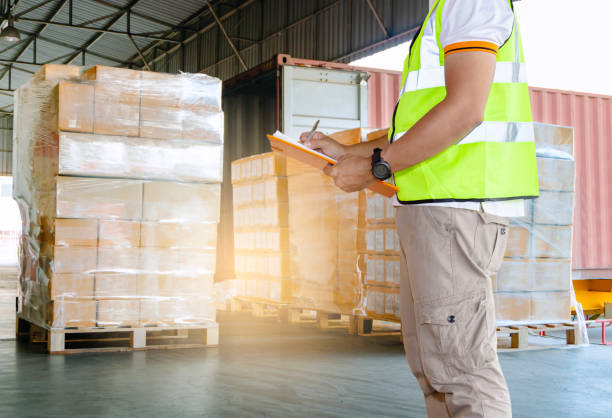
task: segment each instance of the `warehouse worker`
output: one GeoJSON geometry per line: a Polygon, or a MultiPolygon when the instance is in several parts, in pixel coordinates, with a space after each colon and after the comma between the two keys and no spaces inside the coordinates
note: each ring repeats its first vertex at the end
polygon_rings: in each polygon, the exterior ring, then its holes
{"type": "Polygon", "coordinates": [[[392,175],[397,186],[397,227],[402,251],[400,300],[404,346],[410,366],[424,393],[429,417],[511,417],[509,392],[496,354],[496,325],[491,279],[502,263],[508,232],[508,217],[523,216],[523,199],[538,197],[538,185],[533,126],[519,30],[510,0],[436,0],[411,46],[411,51],[404,64],[400,97],[394,113],[388,137],[352,146],[343,146],[321,133],[316,133],[307,145],[339,160],[338,164],[325,169],[337,186],[348,192],[362,190],[377,179],[385,180],[392,175]]]}

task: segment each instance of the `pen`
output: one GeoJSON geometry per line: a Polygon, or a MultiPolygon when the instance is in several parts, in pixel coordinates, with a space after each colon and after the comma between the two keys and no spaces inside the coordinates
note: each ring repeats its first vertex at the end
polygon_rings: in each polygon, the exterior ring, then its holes
{"type": "Polygon", "coordinates": [[[319,124],[320,120],[317,120],[314,125],[307,138],[305,142],[306,142],[310,141],[316,130],[319,124]]]}

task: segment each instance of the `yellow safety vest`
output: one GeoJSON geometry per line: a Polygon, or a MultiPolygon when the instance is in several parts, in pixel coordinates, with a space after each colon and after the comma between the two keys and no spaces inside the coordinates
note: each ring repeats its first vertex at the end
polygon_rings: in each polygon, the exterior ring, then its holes
{"type": "MultiPolygon", "coordinates": [[[[533,122],[521,40],[516,16],[511,37],[498,49],[495,76],[486,105],[483,122],[458,142],[432,158],[394,174],[394,180],[399,189],[397,196],[401,203],[410,204],[434,202],[502,200],[521,198],[535,198],[539,194],[533,122]]],[[[394,112],[388,138],[392,143],[446,97],[444,73],[444,52],[439,39],[442,15],[445,0],[438,0],[433,5],[421,29],[411,45],[410,53],[404,64],[400,97],[394,112]]]]}

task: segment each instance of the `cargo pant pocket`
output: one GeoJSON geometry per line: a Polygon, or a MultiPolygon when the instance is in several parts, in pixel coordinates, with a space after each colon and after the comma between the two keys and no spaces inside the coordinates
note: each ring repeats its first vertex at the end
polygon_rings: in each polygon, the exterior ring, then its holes
{"type": "Polygon", "coordinates": [[[418,306],[418,323],[417,330],[424,373],[432,384],[443,384],[462,374],[469,373],[484,366],[488,362],[495,360],[495,348],[491,346],[489,339],[489,320],[486,307],[486,292],[465,296],[448,298],[436,301],[423,303],[418,306]]]}

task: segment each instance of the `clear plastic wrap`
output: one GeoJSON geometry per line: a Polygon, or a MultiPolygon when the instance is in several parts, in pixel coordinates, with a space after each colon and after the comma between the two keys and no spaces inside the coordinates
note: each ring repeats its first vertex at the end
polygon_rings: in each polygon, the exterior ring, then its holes
{"type": "Polygon", "coordinates": [[[232,174],[234,213],[234,237],[236,282],[233,289],[235,296],[272,303],[289,303],[291,296],[291,288],[289,266],[288,194],[285,156],[272,152],[252,156],[232,162],[232,174]]]}
{"type": "MultiPolygon", "coordinates": [[[[569,321],[572,307],[577,311],[581,310],[573,296],[571,276],[572,236],[574,205],[574,183],[575,173],[573,153],[573,128],[542,124],[535,124],[536,151],[537,155],[540,192],[540,198],[525,201],[525,217],[511,219],[509,238],[504,262],[494,282],[498,324],[560,322],[569,321]]],[[[584,319],[578,314],[578,320],[584,319]]]]}
{"type": "Polygon", "coordinates": [[[98,66],[87,70],[74,66],[46,65],[15,94],[14,163],[14,196],[19,205],[23,222],[20,250],[20,316],[34,323],[51,327],[132,326],[174,325],[215,322],[215,312],[213,280],[216,259],[217,225],[219,220],[223,146],[223,115],[221,111],[221,80],[200,74],[169,75],[98,66]]]}
{"type": "MultiPolygon", "coordinates": [[[[319,171],[292,160],[288,160],[287,165],[290,207],[289,220],[289,232],[291,263],[292,297],[292,305],[298,308],[313,309],[335,313],[353,314],[360,310],[360,305],[364,297],[364,289],[361,275],[366,269],[363,253],[366,249],[368,232],[364,220],[366,210],[366,192],[346,193],[337,188],[329,177],[319,171]]],[[[335,139],[344,144],[352,144],[381,136],[385,132],[354,129],[331,134],[335,139]]]]}

